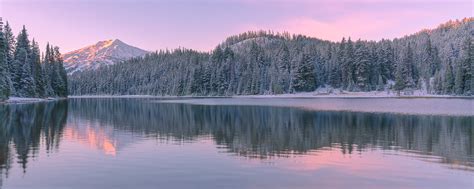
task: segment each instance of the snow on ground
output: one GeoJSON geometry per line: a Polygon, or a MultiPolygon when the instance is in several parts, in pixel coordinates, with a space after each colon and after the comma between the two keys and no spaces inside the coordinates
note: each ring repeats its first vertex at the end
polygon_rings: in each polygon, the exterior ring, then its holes
{"type": "Polygon", "coordinates": [[[276,98],[280,97],[289,98],[297,98],[302,97],[306,98],[313,97],[317,98],[318,97],[326,98],[330,97],[337,98],[355,98],[359,97],[368,98],[372,97],[375,98],[386,98],[391,97],[395,98],[406,97],[435,97],[446,98],[453,97],[457,98],[460,96],[442,95],[438,95],[428,94],[416,91],[410,95],[403,95],[405,94],[398,95],[394,92],[390,91],[382,91],[360,92],[355,92],[341,91],[330,93],[323,93],[315,91],[316,92],[303,92],[291,94],[284,94],[262,95],[251,95],[231,96],[237,98],[242,97],[246,98],[250,97],[255,98],[266,98],[270,97],[271,98],[276,97],[276,98]]]}
{"type": "Polygon", "coordinates": [[[67,97],[71,98],[194,98],[230,98],[228,97],[237,98],[319,98],[373,98],[390,98],[388,97],[396,98],[405,97],[422,98],[426,97],[433,98],[474,98],[474,97],[459,96],[445,95],[438,95],[428,94],[426,91],[418,90],[413,91],[409,94],[403,94],[398,95],[395,91],[388,90],[384,91],[357,92],[344,91],[339,89],[327,88],[319,88],[312,92],[303,92],[288,94],[279,94],[257,95],[245,95],[223,96],[194,96],[190,95],[180,96],[165,96],[143,95],[92,95],[70,96],[67,97]]]}
{"type": "MultiPolygon", "coordinates": [[[[68,96],[68,98],[158,98],[156,97],[162,98],[162,96],[144,95],[85,95],[77,96],[71,95],[73,96],[68,96]]],[[[177,96],[173,96],[174,99],[177,96]]]]}
{"type": "Polygon", "coordinates": [[[59,98],[33,98],[15,97],[10,97],[9,99],[4,102],[4,103],[9,104],[16,104],[31,103],[47,101],[57,100],[59,98]]]}
{"type": "Polygon", "coordinates": [[[381,97],[385,98],[389,97],[393,97],[397,98],[402,97],[442,97],[440,98],[457,97],[459,96],[445,95],[438,95],[430,94],[425,90],[418,90],[410,91],[409,94],[404,94],[402,91],[399,96],[396,91],[385,89],[387,90],[381,91],[357,92],[343,91],[345,90],[337,89],[327,86],[325,87],[321,87],[312,92],[302,92],[290,94],[280,94],[258,95],[250,95],[232,96],[236,98],[242,97],[246,98],[250,97],[255,98],[281,97],[288,98],[297,98],[302,97],[306,98],[313,97],[321,97],[325,98],[332,97],[339,98],[337,97],[349,98],[353,97],[354,98],[361,97],[365,98],[374,97],[381,97]]]}

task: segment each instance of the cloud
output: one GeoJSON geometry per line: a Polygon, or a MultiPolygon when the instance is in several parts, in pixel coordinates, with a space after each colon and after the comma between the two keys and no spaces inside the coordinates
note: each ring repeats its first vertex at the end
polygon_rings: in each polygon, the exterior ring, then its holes
{"type": "Polygon", "coordinates": [[[372,40],[390,39],[403,36],[409,34],[414,33],[423,29],[435,27],[442,22],[435,22],[434,25],[430,22],[424,22],[435,13],[423,11],[415,11],[405,10],[407,11],[387,12],[354,12],[328,20],[324,19],[320,19],[308,16],[289,18],[267,25],[246,25],[241,27],[242,30],[256,30],[260,29],[271,30],[279,32],[288,32],[294,34],[301,34],[326,40],[339,41],[344,37],[350,37],[355,40],[357,39],[372,40]],[[416,23],[411,25],[407,23],[416,23]]]}
{"type": "Polygon", "coordinates": [[[308,35],[311,36],[335,41],[339,40],[343,37],[347,37],[369,39],[374,39],[385,36],[385,38],[389,37],[382,34],[384,33],[388,34],[392,28],[400,25],[400,22],[394,19],[380,19],[371,15],[357,14],[352,14],[354,15],[347,16],[328,22],[320,21],[316,19],[304,17],[291,19],[283,22],[278,30],[286,30],[292,33],[308,35]]]}

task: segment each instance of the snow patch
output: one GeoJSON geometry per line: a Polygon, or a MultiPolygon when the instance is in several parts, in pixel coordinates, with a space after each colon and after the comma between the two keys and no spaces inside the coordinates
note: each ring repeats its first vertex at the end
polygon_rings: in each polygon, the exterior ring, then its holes
{"type": "Polygon", "coordinates": [[[16,97],[10,97],[9,99],[4,102],[4,103],[11,104],[19,104],[30,103],[34,103],[48,101],[52,101],[57,100],[62,98],[50,98],[52,97],[44,98],[34,98],[16,97]]]}

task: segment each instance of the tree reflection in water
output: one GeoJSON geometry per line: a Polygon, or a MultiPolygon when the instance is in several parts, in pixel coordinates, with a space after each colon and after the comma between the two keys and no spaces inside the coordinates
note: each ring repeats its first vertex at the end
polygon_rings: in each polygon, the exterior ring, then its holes
{"type": "MultiPolygon", "coordinates": [[[[423,156],[439,156],[438,163],[460,166],[464,169],[473,170],[474,164],[474,136],[473,117],[432,116],[428,115],[406,115],[382,113],[328,112],[309,111],[293,108],[258,106],[212,106],[181,104],[163,104],[141,99],[71,99],[67,101],[17,105],[0,105],[0,172],[4,175],[8,175],[8,170],[16,160],[26,172],[28,159],[36,157],[41,149],[49,153],[55,150],[60,151],[60,145],[65,127],[77,127],[77,125],[68,123],[86,122],[103,127],[110,127],[115,132],[124,132],[150,139],[169,140],[185,142],[199,140],[199,137],[211,137],[223,152],[250,158],[288,157],[295,154],[303,154],[316,150],[323,150],[328,147],[340,149],[341,153],[348,154],[374,149],[393,150],[403,150],[423,159],[423,156]]],[[[120,142],[120,135],[110,135],[120,142]]]]}
{"type": "MultiPolygon", "coordinates": [[[[62,131],[66,124],[68,107],[67,101],[63,100],[54,102],[29,104],[9,105],[0,105],[0,172],[8,176],[8,171],[15,159],[22,167],[24,172],[26,172],[28,159],[37,156],[41,145],[48,153],[54,149],[58,150],[62,131]]],[[[3,175],[0,178],[0,186],[3,175]]]]}

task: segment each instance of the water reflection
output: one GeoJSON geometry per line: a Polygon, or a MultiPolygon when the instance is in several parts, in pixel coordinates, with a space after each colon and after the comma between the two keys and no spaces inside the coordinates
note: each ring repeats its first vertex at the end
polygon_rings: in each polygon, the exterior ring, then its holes
{"type": "Polygon", "coordinates": [[[341,112],[316,112],[290,108],[259,106],[211,106],[180,104],[160,104],[130,99],[75,99],[70,102],[72,120],[86,120],[104,125],[111,126],[115,129],[140,134],[147,137],[163,138],[177,140],[193,140],[200,136],[211,135],[217,144],[225,148],[228,152],[251,158],[266,158],[274,156],[284,156],[295,153],[305,153],[309,151],[326,147],[338,146],[343,154],[373,148],[407,150],[416,154],[429,154],[444,157],[440,163],[461,164],[472,167],[474,160],[473,117],[430,116],[341,112]]]}
{"type": "MultiPolygon", "coordinates": [[[[67,101],[58,101],[56,102],[29,104],[13,105],[9,106],[5,105],[0,105],[0,173],[4,173],[8,176],[8,171],[11,167],[13,163],[18,163],[22,168],[25,173],[29,159],[36,157],[42,145],[47,153],[59,148],[62,131],[66,124],[68,107],[67,101]]],[[[2,180],[3,174],[0,178],[0,187],[2,180]]]]}
{"type": "MultiPolygon", "coordinates": [[[[452,168],[473,171],[474,163],[474,136],[473,117],[432,116],[339,112],[315,112],[291,108],[260,106],[207,106],[199,105],[159,103],[141,99],[72,99],[67,101],[33,104],[0,106],[0,173],[7,175],[12,164],[18,164],[27,172],[29,159],[37,157],[39,151],[61,153],[60,140],[76,141],[89,148],[100,150],[106,155],[117,156],[123,148],[143,140],[154,140],[182,144],[207,139],[211,139],[220,152],[250,159],[270,159],[276,157],[290,158],[302,154],[313,154],[318,151],[338,151],[343,154],[374,153],[373,150],[401,151],[423,161],[442,164],[452,168]]],[[[0,176],[0,188],[2,181],[0,176]]]]}

